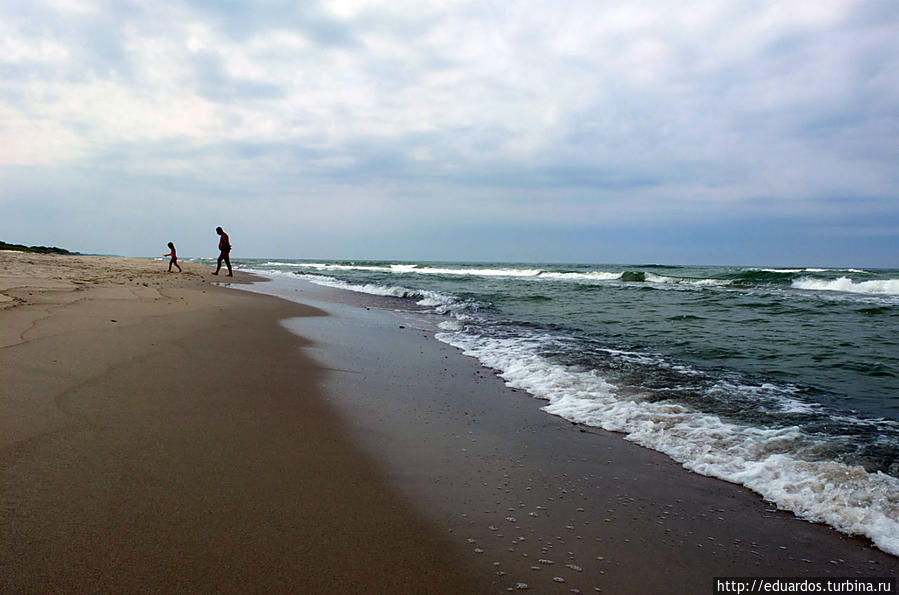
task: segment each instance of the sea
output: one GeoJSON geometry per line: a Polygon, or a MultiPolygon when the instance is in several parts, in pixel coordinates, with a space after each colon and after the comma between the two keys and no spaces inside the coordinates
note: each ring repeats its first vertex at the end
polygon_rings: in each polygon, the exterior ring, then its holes
{"type": "Polygon", "coordinates": [[[530,393],[549,415],[622,434],[625,439],[666,454],[691,471],[746,486],[777,507],[809,521],[825,523],[847,534],[867,536],[878,548],[899,556],[899,270],[712,266],[534,264],[258,259],[234,261],[237,267],[280,279],[295,279],[344,290],[391,297],[397,309],[416,309],[436,318],[435,336],[494,370],[510,386],[530,393]]]}

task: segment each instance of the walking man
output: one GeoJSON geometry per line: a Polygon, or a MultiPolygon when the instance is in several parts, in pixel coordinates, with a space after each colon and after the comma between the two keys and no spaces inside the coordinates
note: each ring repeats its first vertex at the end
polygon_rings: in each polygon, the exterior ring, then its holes
{"type": "Polygon", "coordinates": [[[226,263],[229,277],[233,277],[232,267],[230,261],[230,254],[231,246],[228,234],[220,227],[216,227],[216,233],[220,236],[219,245],[220,254],[217,260],[217,268],[213,275],[218,275],[223,261],[226,263]]]}

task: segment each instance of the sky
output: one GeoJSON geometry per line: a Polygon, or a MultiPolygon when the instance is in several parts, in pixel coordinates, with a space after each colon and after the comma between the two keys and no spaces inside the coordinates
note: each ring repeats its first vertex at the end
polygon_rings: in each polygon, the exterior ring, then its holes
{"type": "Polygon", "coordinates": [[[0,240],[93,253],[139,256],[162,255],[173,240],[182,256],[216,256],[219,225],[231,235],[234,257],[899,267],[899,3],[894,0],[631,0],[627,2],[552,0],[452,1],[432,0],[179,0],[164,2],[85,0],[0,0],[0,240]]]}

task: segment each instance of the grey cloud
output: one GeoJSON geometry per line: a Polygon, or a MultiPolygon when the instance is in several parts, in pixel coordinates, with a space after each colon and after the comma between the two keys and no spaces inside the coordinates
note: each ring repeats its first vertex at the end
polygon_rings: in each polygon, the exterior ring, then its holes
{"type": "Polygon", "coordinates": [[[142,16],[141,11],[132,9],[128,4],[108,3],[97,7],[96,13],[90,15],[70,14],[55,11],[38,2],[17,3],[14,10],[5,10],[3,16],[7,23],[14,25],[17,33],[36,42],[49,41],[63,44],[70,54],[65,64],[32,62],[21,66],[28,76],[67,82],[83,81],[91,76],[107,76],[114,73],[127,78],[131,73],[129,57],[122,44],[122,25],[142,16]]]}
{"type": "Polygon", "coordinates": [[[185,58],[192,64],[193,77],[188,83],[201,95],[214,101],[227,102],[235,102],[252,101],[258,99],[276,99],[285,95],[285,90],[278,84],[239,79],[228,74],[221,58],[218,54],[208,51],[199,51],[185,58]]]}
{"type": "Polygon", "coordinates": [[[320,2],[312,1],[296,2],[290,1],[250,2],[238,0],[188,0],[186,4],[199,13],[203,14],[208,21],[213,23],[229,37],[237,41],[241,41],[269,30],[278,30],[290,29],[300,31],[318,44],[326,46],[341,46],[352,47],[358,45],[354,29],[347,24],[327,14],[320,6],[320,2]]]}
{"type": "MultiPolygon", "coordinates": [[[[452,216],[443,229],[466,225],[472,214],[485,218],[482,240],[494,229],[523,221],[563,227],[600,214],[632,229],[649,221],[697,220],[696,231],[711,241],[726,241],[716,222],[743,215],[800,225],[804,219],[861,229],[866,216],[895,221],[899,124],[899,3],[879,0],[853,4],[849,16],[834,23],[754,29],[747,43],[734,44],[729,34],[757,17],[749,4],[738,10],[723,4],[724,19],[688,32],[655,21],[639,30],[590,28],[606,15],[588,5],[572,5],[580,17],[553,31],[562,4],[536,2],[523,13],[479,3],[451,7],[446,14],[372,7],[350,18],[336,18],[320,3],[195,0],[160,4],[106,2],[94,14],[56,13],[34,2],[1,8],[3,20],[24,40],[56,39],[70,51],[64,60],[0,62],[0,102],[26,127],[33,121],[51,143],[70,136],[82,143],[59,163],[3,170],[20,197],[45,197],[63,220],[82,208],[126,220],[131,200],[143,217],[164,219],[151,206],[179,196],[186,218],[202,216],[213,205],[241,208],[247,195],[271,201],[283,214],[254,220],[267,227],[257,237],[292,237],[291,228],[305,220],[293,213],[323,196],[338,207],[372,201],[436,222],[452,216]],[[32,80],[42,84],[40,93],[78,93],[80,84],[98,82],[117,90],[112,118],[95,117],[94,106],[36,100],[32,80]],[[153,120],[155,109],[174,122],[163,139],[138,125],[117,129],[117,117],[153,120]],[[657,63],[619,60],[621,51],[647,38],[661,46],[657,63]],[[207,47],[186,47],[195,31],[207,47]],[[274,37],[285,32],[296,33],[297,44],[274,37]],[[196,128],[178,109],[203,120],[196,128]],[[160,76],[162,90],[145,79],[160,76]],[[571,40],[572,51],[556,47],[571,40]]],[[[392,229],[414,229],[413,216],[396,214],[392,229]]],[[[90,102],[94,88],[77,99],[90,102]]]]}

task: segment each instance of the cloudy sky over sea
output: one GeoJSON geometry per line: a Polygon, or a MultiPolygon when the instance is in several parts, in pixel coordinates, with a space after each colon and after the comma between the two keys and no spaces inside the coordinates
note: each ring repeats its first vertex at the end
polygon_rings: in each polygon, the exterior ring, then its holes
{"type": "Polygon", "coordinates": [[[899,266],[899,3],[894,0],[504,1],[349,0],[304,2],[211,0],[156,2],[86,0],[0,1],[0,240],[57,245],[78,251],[135,255],[162,254],[173,240],[183,255],[214,256],[219,224],[232,235],[235,257],[292,257],[899,266]]]}

